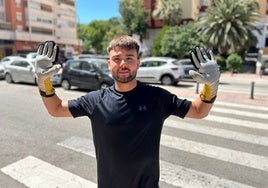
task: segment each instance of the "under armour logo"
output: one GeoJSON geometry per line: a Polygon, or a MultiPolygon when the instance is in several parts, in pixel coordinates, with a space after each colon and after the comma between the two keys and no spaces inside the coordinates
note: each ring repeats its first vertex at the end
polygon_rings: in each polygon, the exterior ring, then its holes
{"type": "Polygon", "coordinates": [[[146,111],[147,109],[145,105],[141,106],[139,106],[139,111],[146,111]]]}

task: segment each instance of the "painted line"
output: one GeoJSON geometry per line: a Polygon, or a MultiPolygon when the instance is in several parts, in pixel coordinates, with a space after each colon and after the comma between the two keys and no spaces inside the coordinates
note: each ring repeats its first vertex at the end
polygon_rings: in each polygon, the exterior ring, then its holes
{"type": "Polygon", "coordinates": [[[260,145],[264,146],[268,146],[268,137],[259,136],[255,135],[248,134],[236,132],[218,128],[204,126],[181,122],[169,118],[169,119],[166,120],[164,126],[177,129],[190,131],[193,132],[200,133],[208,135],[215,136],[219,137],[236,141],[240,141],[242,142],[260,145]]]}
{"type": "Polygon", "coordinates": [[[253,121],[243,120],[232,118],[223,117],[214,115],[208,115],[207,117],[202,120],[206,120],[220,123],[232,125],[243,127],[251,128],[255,129],[268,130],[268,124],[266,123],[255,122],[253,121]]]}
{"type": "Polygon", "coordinates": [[[182,150],[188,152],[220,160],[228,162],[245,166],[258,169],[263,170],[268,172],[268,158],[266,157],[252,154],[224,148],[207,144],[205,144],[180,138],[170,136],[162,134],[161,139],[161,145],[174,149],[182,150]]]}
{"type": "Polygon", "coordinates": [[[236,110],[228,108],[223,108],[213,107],[212,110],[212,112],[215,112],[227,114],[238,115],[247,117],[251,117],[255,119],[255,118],[264,119],[268,120],[268,117],[267,113],[257,113],[245,111],[240,110],[236,110]]]}
{"type": "Polygon", "coordinates": [[[209,174],[198,171],[169,163],[164,161],[160,161],[160,166],[161,170],[160,181],[164,181],[167,183],[177,187],[206,188],[210,187],[217,188],[221,188],[225,187],[232,188],[253,188],[251,186],[236,182],[222,178],[209,174]]]}
{"type": "Polygon", "coordinates": [[[97,184],[94,183],[78,176],[62,169],[41,160],[32,156],[29,156],[25,158],[9,165],[1,169],[2,172],[8,175],[30,188],[86,188],[97,188],[97,184]]]}
{"type": "Polygon", "coordinates": [[[90,139],[79,137],[75,137],[71,137],[61,142],[56,144],[72,150],[82,153],[86,155],[88,155],[95,158],[96,157],[95,152],[95,148],[92,140],[90,139]]]}
{"type": "MultiPolygon", "coordinates": [[[[159,161],[161,162],[160,181],[162,181],[175,186],[192,187],[216,187],[214,188],[221,187],[227,187],[234,188],[238,187],[245,188],[249,188],[251,187],[234,181],[228,180],[215,176],[183,167],[176,165],[174,165],[164,161],[159,161]]],[[[96,156],[93,148],[93,141],[89,139],[78,137],[72,137],[58,144],[59,145],[75,151],[80,152],[87,155],[96,156]],[[81,149],[80,144],[84,146],[81,149]]]]}

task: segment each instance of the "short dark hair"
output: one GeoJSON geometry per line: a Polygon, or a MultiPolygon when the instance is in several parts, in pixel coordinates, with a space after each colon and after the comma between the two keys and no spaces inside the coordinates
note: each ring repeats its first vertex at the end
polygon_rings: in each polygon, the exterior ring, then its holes
{"type": "Polygon", "coordinates": [[[117,47],[128,49],[135,49],[137,51],[137,55],[139,55],[140,46],[138,41],[132,37],[127,35],[124,35],[117,37],[112,40],[109,44],[107,48],[108,53],[112,50],[113,50],[117,47]]]}

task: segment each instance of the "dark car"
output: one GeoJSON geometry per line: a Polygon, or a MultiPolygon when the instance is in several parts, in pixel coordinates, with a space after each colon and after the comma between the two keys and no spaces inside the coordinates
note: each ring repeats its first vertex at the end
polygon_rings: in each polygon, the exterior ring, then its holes
{"type": "Polygon", "coordinates": [[[71,89],[71,86],[75,86],[79,88],[84,89],[94,90],[106,88],[110,86],[114,83],[114,81],[110,74],[107,63],[107,61],[103,59],[96,59],[90,58],[92,59],[83,59],[69,60],[65,65],[63,69],[62,75],[62,79],[61,84],[63,88],[67,90],[71,89]]]}

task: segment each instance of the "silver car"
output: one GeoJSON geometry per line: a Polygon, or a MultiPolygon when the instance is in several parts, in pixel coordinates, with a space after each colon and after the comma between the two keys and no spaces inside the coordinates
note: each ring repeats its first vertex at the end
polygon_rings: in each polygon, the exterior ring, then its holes
{"type": "Polygon", "coordinates": [[[149,82],[156,83],[160,82],[163,85],[176,85],[180,80],[184,78],[185,74],[183,68],[177,65],[176,64],[177,59],[172,58],[168,57],[148,57],[143,59],[142,58],[139,69],[137,73],[137,79],[144,82],[149,82]]]}
{"type": "Polygon", "coordinates": [[[20,82],[36,84],[35,71],[35,60],[31,60],[24,58],[20,58],[22,59],[15,59],[5,66],[5,78],[6,82],[11,83],[15,82],[20,82]]]}

